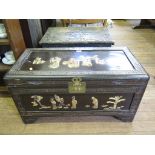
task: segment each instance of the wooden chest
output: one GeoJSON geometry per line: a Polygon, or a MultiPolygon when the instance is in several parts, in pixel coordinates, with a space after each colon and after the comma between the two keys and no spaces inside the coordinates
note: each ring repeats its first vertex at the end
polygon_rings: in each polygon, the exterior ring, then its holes
{"type": "Polygon", "coordinates": [[[92,47],[99,47],[97,46],[105,47],[109,47],[113,45],[115,43],[112,40],[108,31],[108,29],[100,27],[55,27],[53,28],[49,28],[39,43],[42,47],[83,47],[87,46],[92,47]]]}
{"type": "Polygon", "coordinates": [[[83,47],[79,48],[51,48],[31,49],[27,49],[12,68],[5,76],[5,80],[22,118],[25,123],[30,123],[34,121],[39,117],[52,116],[79,116],[94,115],[101,116],[108,115],[116,117],[123,121],[132,121],[134,117],[148,82],[149,77],[134,57],[126,47],[105,47],[83,47]]]}

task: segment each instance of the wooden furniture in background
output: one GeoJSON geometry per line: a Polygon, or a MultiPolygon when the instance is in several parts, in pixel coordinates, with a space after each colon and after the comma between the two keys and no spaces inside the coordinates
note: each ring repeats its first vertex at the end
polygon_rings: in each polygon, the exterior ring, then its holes
{"type": "Polygon", "coordinates": [[[42,32],[42,28],[40,19],[27,19],[29,29],[32,42],[32,46],[33,48],[37,48],[39,44],[38,43],[40,39],[41,39],[43,35],[42,32]]]}
{"type": "Polygon", "coordinates": [[[54,19],[21,19],[19,20],[23,35],[25,43],[27,48],[38,48],[39,46],[39,44],[38,44],[40,40],[48,28],[49,27],[55,27],[56,25],[56,20],[54,19]]]}
{"type": "Polygon", "coordinates": [[[103,26],[105,26],[107,21],[106,19],[62,19],[63,26],[65,26],[65,27],[69,25],[70,24],[86,24],[84,25],[89,24],[99,23],[99,22],[103,23],[103,26]]]}
{"type": "MultiPolygon", "coordinates": [[[[26,49],[25,44],[22,33],[19,21],[18,19],[4,19],[0,21],[3,23],[4,23],[7,33],[7,38],[5,39],[0,39],[0,52],[4,53],[4,51],[12,50],[17,61],[18,58],[23,52],[26,49]]],[[[0,95],[2,95],[7,94],[7,90],[4,85],[3,77],[6,72],[13,66],[9,65],[6,65],[1,62],[0,65],[0,85],[3,87],[0,87],[0,95]],[[1,89],[2,88],[4,89],[1,89]]]]}
{"type": "Polygon", "coordinates": [[[8,38],[10,42],[11,49],[14,53],[15,58],[18,59],[18,58],[23,52],[26,48],[23,36],[21,29],[20,24],[18,19],[7,19],[3,21],[5,22],[4,23],[7,31],[8,37],[8,38]]]}
{"type": "Polygon", "coordinates": [[[42,28],[42,31],[43,35],[44,35],[48,28],[49,27],[56,27],[56,19],[40,19],[42,28]]]}
{"type": "Polygon", "coordinates": [[[50,27],[45,34],[39,43],[43,47],[86,47],[84,46],[91,47],[100,47],[98,46],[105,47],[109,47],[115,44],[114,43],[111,38],[109,32],[106,28],[100,27],[54,27],[56,28],[50,27]]]}

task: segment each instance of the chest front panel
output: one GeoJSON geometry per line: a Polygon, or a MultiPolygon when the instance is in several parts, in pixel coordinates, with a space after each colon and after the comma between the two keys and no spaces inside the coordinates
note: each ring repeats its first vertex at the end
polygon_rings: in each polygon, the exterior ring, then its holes
{"type": "Polygon", "coordinates": [[[111,110],[109,111],[118,110],[128,110],[130,109],[130,105],[133,98],[133,94],[123,93],[112,93],[98,94],[80,95],[74,94],[70,95],[62,94],[42,94],[36,93],[38,94],[30,94],[32,95],[25,94],[20,96],[24,109],[28,111],[51,111],[56,110],[60,111],[73,110],[111,110]]]}

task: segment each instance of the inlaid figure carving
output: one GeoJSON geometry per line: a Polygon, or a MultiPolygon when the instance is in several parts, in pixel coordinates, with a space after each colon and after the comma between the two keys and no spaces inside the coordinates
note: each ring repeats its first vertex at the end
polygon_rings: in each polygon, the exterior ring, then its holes
{"type": "Polygon", "coordinates": [[[46,62],[47,61],[42,60],[42,58],[38,57],[36,57],[33,62],[33,64],[42,64],[46,62]]]}
{"type": "Polygon", "coordinates": [[[54,98],[51,98],[50,101],[52,105],[52,109],[55,110],[57,109],[56,100],[55,102],[54,98]]]}
{"type": "Polygon", "coordinates": [[[49,68],[56,69],[54,68],[59,68],[61,60],[61,58],[59,57],[52,57],[54,58],[50,58],[50,63],[49,68]]]}
{"type": "MultiPolygon", "coordinates": [[[[121,102],[125,101],[125,99],[123,99],[123,96],[117,96],[113,97],[109,97],[109,100],[111,100],[111,101],[107,101],[108,104],[113,104],[112,110],[113,109],[121,108],[119,106],[118,108],[118,104],[121,102]]],[[[122,107],[124,106],[120,106],[122,107]]]]}
{"type": "Polygon", "coordinates": [[[77,107],[77,99],[76,101],[75,96],[72,97],[72,102],[71,109],[76,109],[77,107]]]}
{"type": "Polygon", "coordinates": [[[70,68],[78,68],[80,65],[80,61],[75,59],[76,58],[71,58],[67,61],[65,61],[64,60],[63,65],[66,65],[70,68]]]}
{"type": "Polygon", "coordinates": [[[55,94],[54,97],[55,99],[59,104],[58,108],[62,108],[64,105],[64,99],[59,97],[59,96],[55,94]]]}
{"type": "Polygon", "coordinates": [[[87,56],[80,56],[80,58],[82,62],[82,66],[91,67],[92,66],[91,57],[87,56]]]}
{"type": "Polygon", "coordinates": [[[96,64],[100,64],[101,65],[105,64],[105,60],[103,59],[101,59],[97,56],[99,55],[95,55],[90,58],[95,61],[96,64]]]}
{"type": "Polygon", "coordinates": [[[34,99],[34,101],[30,102],[34,105],[32,106],[39,106],[37,105],[44,106],[41,104],[41,100],[44,98],[41,96],[35,95],[30,97],[34,99]]]}
{"type": "Polygon", "coordinates": [[[92,108],[94,109],[98,109],[98,99],[93,96],[91,99],[92,99],[92,104],[93,104],[92,108]]]}
{"type": "Polygon", "coordinates": [[[50,106],[46,106],[41,103],[41,100],[44,98],[41,96],[35,95],[30,97],[34,99],[34,101],[30,102],[34,105],[32,106],[38,106],[39,105],[40,106],[39,109],[45,109],[50,108],[50,106]]]}

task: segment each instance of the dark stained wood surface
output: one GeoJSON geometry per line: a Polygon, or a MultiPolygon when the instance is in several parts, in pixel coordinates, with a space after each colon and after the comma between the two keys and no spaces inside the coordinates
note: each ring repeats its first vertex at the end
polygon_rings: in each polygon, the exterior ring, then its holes
{"type": "Polygon", "coordinates": [[[128,48],[124,47],[109,47],[111,48],[105,47],[86,47],[80,48],[76,47],[74,48],[42,48],[30,49],[26,50],[13,67],[9,72],[8,71],[7,77],[16,76],[20,76],[23,78],[27,78],[25,77],[31,78],[37,76],[38,78],[46,75],[46,78],[61,77],[59,76],[66,77],[71,77],[79,75],[86,77],[90,77],[91,75],[98,75],[103,76],[106,78],[105,79],[109,77],[111,80],[111,75],[115,75],[114,78],[119,77],[123,75],[129,76],[130,75],[134,77],[135,76],[142,76],[146,75],[145,71],[143,69],[131,53],[128,48]],[[71,56],[78,57],[86,55],[84,56],[93,56],[93,54],[98,56],[102,58],[105,62],[105,64],[101,65],[97,65],[95,70],[95,66],[82,68],[71,68],[73,69],[66,68],[62,65],[57,69],[49,69],[48,64],[50,60],[50,58],[57,56],[63,59],[63,57],[64,57],[66,61],[68,56],[68,60],[71,56]],[[37,65],[33,64],[34,59],[38,57],[41,57],[45,62],[46,63],[42,64],[37,65]],[[32,67],[35,70],[30,70],[28,69],[32,67]],[[80,50],[84,52],[76,52],[80,50]]]}
{"type": "Polygon", "coordinates": [[[32,41],[30,33],[30,31],[27,19],[21,19],[19,20],[22,32],[26,47],[28,48],[32,48],[33,46],[32,45],[32,41]]]}

